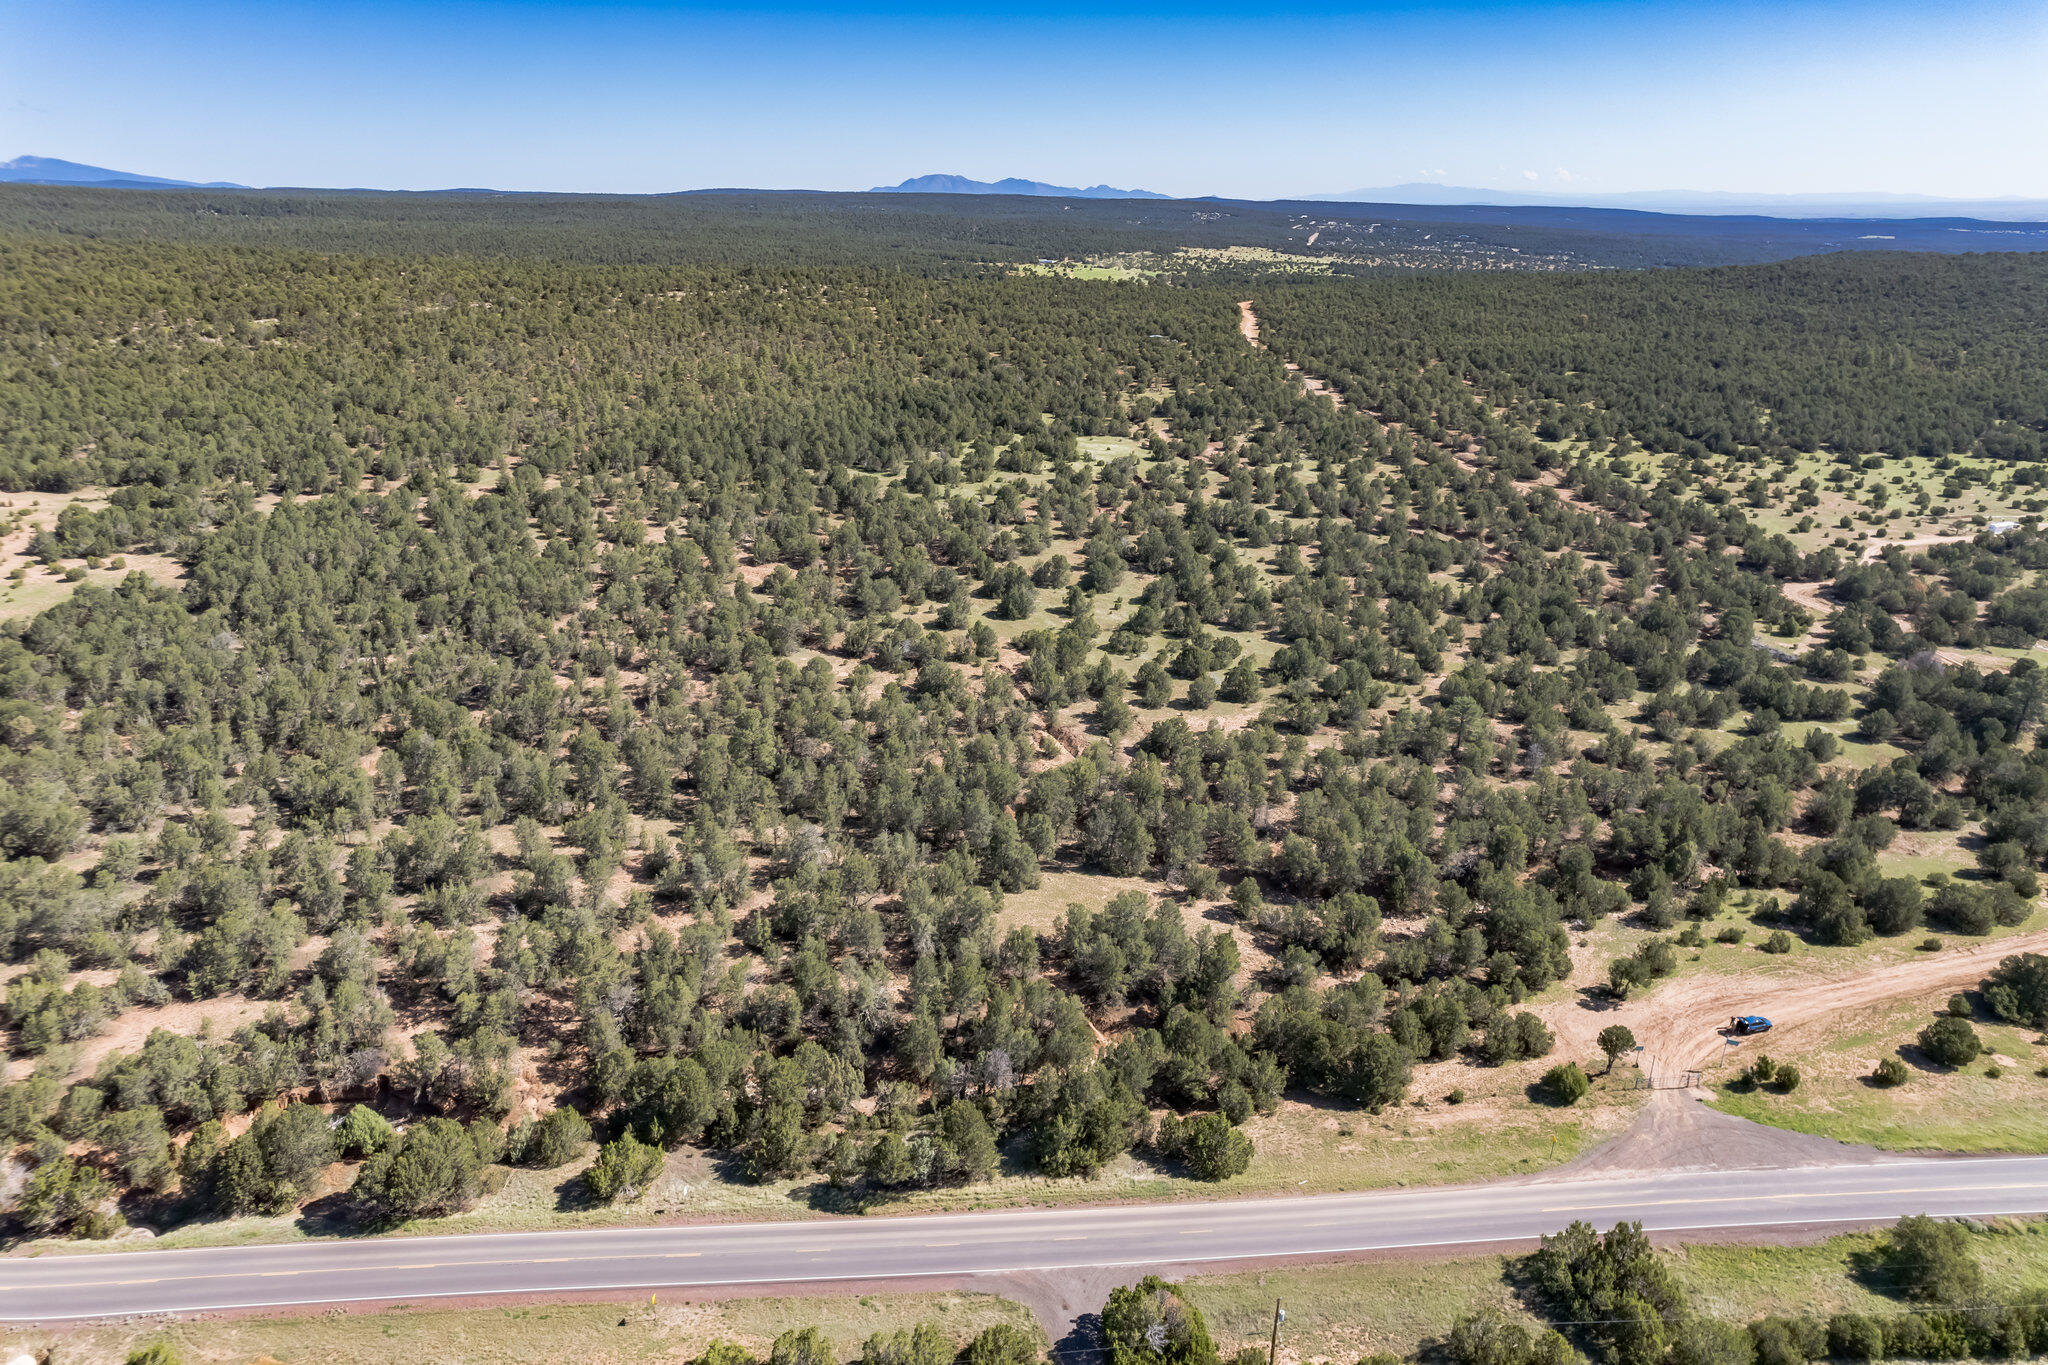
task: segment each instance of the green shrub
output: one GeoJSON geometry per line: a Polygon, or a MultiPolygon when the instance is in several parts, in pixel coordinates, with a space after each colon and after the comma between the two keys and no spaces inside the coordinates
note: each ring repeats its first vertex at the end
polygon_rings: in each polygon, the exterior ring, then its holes
{"type": "Polygon", "coordinates": [[[1113,1289],[1101,1312],[1101,1333],[1109,1365],[1220,1365],[1220,1357],[1200,1311],[1180,1295],[1178,1288],[1156,1276],[1148,1276],[1137,1285],[1113,1289]]]}
{"type": "Polygon", "coordinates": [[[1987,1006],[1996,1017],[2011,1022],[2048,1030],[2048,955],[2028,953],[2005,957],[1983,982],[1982,989],[1987,1006]]]}
{"type": "Polygon", "coordinates": [[[602,1202],[635,1201],[646,1193],[662,1170],[663,1158],[660,1149],[640,1142],[629,1133],[603,1146],[597,1159],[584,1175],[585,1185],[592,1197],[602,1202]]]}
{"type": "Polygon", "coordinates": [[[382,1151],[397,1138],[395,1127],[369,1106],[358,1104],[352,1108],[335,1131],[335,1148],[344,1159],[366,1159],[382,1151]]]}
{"type": "Polygon", "coordinates": [[[959,1355],[960,1365],[1034,1365],[1040,1354],[1037,1345],[1022,1329],[1010,1324],[996,1324],[985,1329],[973,1339],[959,1355]]]}
{"type": "Polygon", "coordinates": [[[1183,1122],[1170,1116],[1161,1126],[1159,1146],[1166,1155],[1181,1159],[1197,1177],[1207,1180],[1221,1180],[1240,1174],[1249,1166],[1254,1147],[1246,1135],[1231,1125],[1222,1114],[1200,1114],[1183,1122]]]}
{"type": "Polygon", "coordinates": [[[568,1106],[559,1106],[529,1126],[524,1125],[511,1151],[512,1158],[521,1164],[538,1169],[553,1169],[566,1164],[580,1154],[592,1135],[589,1124],[582,1114],[568,1106]]]}
{"type": "Polygon", "coordinates": [[[1545,1073],[1541,1083],[1543,1089],[1555,1103],[1567,1106],[1574,1105],[1590,1092],[1590,1080],[1577,1063],[1568,1061],[1555,1066],[1545,1073]]]}
{"type": "Polygon", "coordinates": [[[359,1172],[351,1193],[379,1216],[412,1217],[445,1214],[467,1206],[479,1192],[482,1164],[470,1134],[454,1120],[435,1116],[410,1127],[399,1142],[374,1155],[359,1172]]]}
{"type": "Polygon", "coordinates": [[[761,1365],[751,1352],[737,1343],[724,1339],[714,1339],[708,1344],[703,1353],[692,1361],[690,1365],[761,1365]]]}
{"type": "Polygon", "coordinates": [[[1837,1360],[1876,1360],[1882,1358],[1884,1351],[1883,1331],[1881,1325],[1862,1315],[1853,1313],[1838,1313],[1831,1318],[1828,1325],[1828,1354],[1837,1360]]]}
{"type": "Polygon", "coordinates": [[[95,1239],[109,1234],[111,1227],[102,1230],[104,1217],[98,1207],[114,1193],[111,1186],[97,1171],[65,1155],[39,1165],[28,1178],[14,1210],[15,1216],[32,1236],[67,1233],[95,1239]]]}
{"type": "MultiPolygon", "coordinates": [[[[837,1365],[836,1357],[829,1342],[816,1327],[806,1327],[788,1330],[777,1336],[771,1346],[770,1365],[837,1365]]],[[[608,1151],[615,1144],[607,1144],[608,1151]]]]}
{"type": "Polygon", "coordinates": [[[1939,1064],[1954,1068],[1966,1065],[1980,1055],[1983,1050],[1981,1040],[1967,1021],[1953,1016],[1943,1016],[1921,1030],[1918,1036],[1919,1045],[1926,1054],[1939,1064]]]}
{"type": "Polygon", "coordinates": [[[1976,1302],[1983,1289],[1982,1275],[1971,1248],[1969,1233],[1957,1224],[1917,1215],[1901,1219],[1892,1232],[1884,1252],[1888,1269],[1899,1291],[1909,1298],[1925,1303],[1960,1304],[1976,1302]]]}
{"type": "Polygon", "coordinates": [[[859,1365],[952,1365],[955,1353],[950,1343],[935,1324],[920,1320],[912,1329],[872,1333],[863,1346],[859,1365]]]}
{"type": "Polygon", "coordinates": [[[1890,1087],[1904,1083],[1908,1078],[1908,1069],[1904,1061],[1896,1055],[1889,1055],[1880,1059],[1873,1073],[1873,1080],[1880,1085],[1890,1087]]]}

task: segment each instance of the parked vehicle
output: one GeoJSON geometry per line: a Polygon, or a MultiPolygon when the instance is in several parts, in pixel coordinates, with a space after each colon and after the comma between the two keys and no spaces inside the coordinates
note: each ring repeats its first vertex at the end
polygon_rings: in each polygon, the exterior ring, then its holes
{"type": "Polygon", "coordinates": [[[1769,1018],[1752,1015],[1732,1017],[1728,1032],[1736,1036],[1748,1036],[1769,1031],[1774,1026],[1769,1018]]]}

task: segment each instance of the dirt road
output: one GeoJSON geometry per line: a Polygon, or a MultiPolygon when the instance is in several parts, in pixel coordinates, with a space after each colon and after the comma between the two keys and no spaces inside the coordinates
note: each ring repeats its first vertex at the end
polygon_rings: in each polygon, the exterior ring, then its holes
{"type": "MultiPolygon", "coordinates": [[[[1328,381],[1305,371],[1293,360],[1283,360],[1283,366],[1287,372],[1301,382],[1308,394],[1322,397],[1341,410],[1346,406],[1344,398],[1328,381]]],[[[1252,300],[1238,302],[1240,312],[1239,329],[1246,341],[1256,348],[1265,349],[1260,339],[1260,326],[1252,300]]]]}
{"type": "Polygon", "coordinates": [[[1719,1031],[1736,1014],[1759,1013],[1773,1019],[1772,1050],[1796,1054],[1811,1029],[1848,1010],[1916,996],[1972,988],[2006,955],[2048,952],[2048,930],[2039,930],[1965,948],[1957,947],[1867,970],[1790,977],[1780,974],[1703,974],[1661,982],[1645,994],[1618,1005],[1607,1005],[1588,991],[1538,1010],[1572,1053],[1597,1052],[1596,1035],[1609,1024],[1626,1024],[1658,1073],[1702,1068],[1728,1049],[1719,1031]]]}
{"type": "Polygon", "coordinates": [[[1974,539],[1976,532],[1964,534],[1929,534],[1899,540],[1873,541],[1866,544],[1861,555],[1862,560],[1866,562],[1880,559],[1886,549],[1897,548],[1908,553],[1940,545],[1964,542],[1974,539]]]}

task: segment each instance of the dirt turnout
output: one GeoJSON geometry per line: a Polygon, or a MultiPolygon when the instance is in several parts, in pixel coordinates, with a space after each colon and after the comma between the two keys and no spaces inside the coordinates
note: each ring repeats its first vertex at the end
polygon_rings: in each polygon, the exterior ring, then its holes
{"type": "Polygon", "coordinates": [[[1858,973],[1815,979],[1762,974],[1699,975],[1662,982],[1640,998],[1604,1008],[1587,992],[1539,1011],[1574,1052],[1597,1052],[1597,1032],[1612,1023],[1628,1025],[1657,1072],[1704,1068],[1728,1049],[1719,1032],[1735,1014],[1759,1013],[1774,1020],[1773,1049],[1796,1053],[1804,1028],[1849,1010],[1917,995],[1972,987],[2005,956],[2025,952],[2048,952],[2048,929],[1963,948],[1954,948],[1858,973]]]}
{"type": "Polygon", "coordinates": [[[1238,302],[1240,313],[1240,330],[1247,342],[1254,346],[1261,346],[1259,323],[1251,300],[1238,302]]]}
{"type": "Polygon", "coordinates": [[[1704,1102],[1710,1091],[1695,1088],[1654,1091],[1643,1113],[1626,1133],[1569,1163],[1529,1178],[1530,1183],[1546,1183],[1600,1174],[1652,1173],[1679,1170],[1780,1170],[1818,1166],[1861,1165],[1896,1159],[1896,1153],[1762,1124],[1712,1109],[1704,1102]]]}
{"type": "Polygon", "coordinates": [[[1878,560],[1887,549],[1896,548],[1909,553],[1939,545],[1966,542],[1974,539],[1976,532],[1964,534],[1931,534],[1896,540],[1872,541],[1865,545],[1861,558],[1866,562],[1878,560]]]}

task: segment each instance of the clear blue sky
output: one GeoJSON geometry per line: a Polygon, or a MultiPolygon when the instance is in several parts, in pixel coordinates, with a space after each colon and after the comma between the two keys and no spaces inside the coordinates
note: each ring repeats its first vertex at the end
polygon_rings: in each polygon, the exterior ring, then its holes
{"type": "Polygon", "coordinates": [[[2048,197],[2048,3],[2013,0],[1420,3],[1105,0],[973,10],[971,4],[657,3],[135,0],[0,0],[0,158],[32,152],[144,173],[253,183],[645,192],[722,185],[855,189],[934,171],[1266,198],[1420,180],[1552,192],[1679,188],[1780,192],[1847,190],[2048,197]]]}

